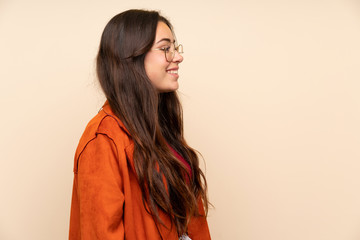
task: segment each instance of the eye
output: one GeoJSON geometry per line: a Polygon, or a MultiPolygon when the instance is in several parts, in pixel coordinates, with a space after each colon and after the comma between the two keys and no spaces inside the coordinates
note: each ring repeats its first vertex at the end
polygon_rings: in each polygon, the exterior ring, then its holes
{"type": "Polygon", "coordinates": [[[170,50],[170,46],[168,46],[160,48],[160,50],[164,51],[165,52],[169,52],[170,50]]]}

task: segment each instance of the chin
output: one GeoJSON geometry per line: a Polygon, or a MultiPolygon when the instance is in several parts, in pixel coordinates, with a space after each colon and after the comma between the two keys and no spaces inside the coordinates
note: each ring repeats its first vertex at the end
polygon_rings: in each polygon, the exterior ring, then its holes
{"type": "Polygon", "coordinates": [[[178,89],[168,89],[166,90],[158,90],[160,94],[161,93],[167,93],[174,92],[178,89]]]}
{"type": "Polygon", "coordinates": [[[159,89],[158,90],[159,92],[164,93],[168,92],[172,92],[176,91],[179,87],[177,83],[176,85],[170,87],[159,89]]]}

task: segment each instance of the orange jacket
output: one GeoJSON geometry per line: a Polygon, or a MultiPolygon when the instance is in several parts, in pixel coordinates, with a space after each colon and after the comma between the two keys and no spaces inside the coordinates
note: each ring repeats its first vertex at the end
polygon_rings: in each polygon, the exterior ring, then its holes
{"type": "MultiPolygon", "coordinates": [[[[134,145],[127,130],[123,124],[113,113],[106,102],[102,109],[88,124],[80,140],[76,151],[74,165],[74,176],[69,235],[69,240],[88,240],[92,239],[109,240],[156,240],[161,239],[160,234],[164,240],[178,240],[176,229],[174,225],[171,227],[170,219],[165,213],[160,211],[160,217],[168,228],[160,224],[156,225],[152,217],[144,208],[141,191],[137,181],[133,163],[133,153],[134,145]]],[[[210,240],[210,235],[207,222],[205,217],[192,217],[188,227],[188,235],[193,240],[210,240]]],[[[199,201],[200,213],[204,214],[203,203],[199,201]]]]}

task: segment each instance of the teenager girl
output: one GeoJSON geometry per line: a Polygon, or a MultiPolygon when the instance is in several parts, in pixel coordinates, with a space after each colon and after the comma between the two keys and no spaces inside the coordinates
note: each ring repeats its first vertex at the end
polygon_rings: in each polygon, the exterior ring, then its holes
{"type": "Polygon", "coordinates": [[[170,22],[156,11],[128,10],[113,17],[106,26],[102,35],[96,64],[98,79],[107,99],[101,110],[88,124],[81,138],[75,155],[73,191],[70,224],[70,240],[82,239],[118,240],[122,239],[137,240],[179,239],[206,240],[210,238],[206,217],[208,206],[205,177],[199,166],[198,158],[195,152],[185,141],[183,131],[182,108],[177,95],[179,72],[179,64],[183,61],[182,46],[177,43],[170,22]]]}

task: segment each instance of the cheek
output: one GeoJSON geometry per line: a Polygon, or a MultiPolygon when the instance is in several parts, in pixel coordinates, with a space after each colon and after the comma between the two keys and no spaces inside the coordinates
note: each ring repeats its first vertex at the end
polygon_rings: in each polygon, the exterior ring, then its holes
{"type": "Polygon", "coordinates": [[[164,62],[162,58],[160,60],[159,56],[147,55],[146,56],[144,62],[145,69],[146,73],[150,80],[154,83],[160,81],[165,75],[166,77],[166,69],[168,64],[164,62]]]}

